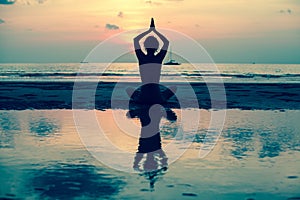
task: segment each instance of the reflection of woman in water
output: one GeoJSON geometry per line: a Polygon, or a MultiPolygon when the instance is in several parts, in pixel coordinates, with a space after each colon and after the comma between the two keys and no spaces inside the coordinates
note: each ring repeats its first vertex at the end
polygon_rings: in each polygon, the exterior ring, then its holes
{"type": "Polygon", "coordinates": [[[141,91],[140,100],[145,103],[162,103],[163,99],[160,93],[159,84],[160,77],[162,64],[164,58],[165,58],[169,44],[167,38],[157,31],[155,27],[153,18],[152,17],[150,28],[146,31],[134,38],[134,42],[135,52],[139,62],[139,66],[140,74],[143,85],[141,91]],[[146,55],[141,49],[140,40],[151,32],[155,33],[163,43],[162,47],[158,52],[159,43],[156,37],[152,36],[148,36],[145,40],[144,45],[146,51],[146,55]]]}
{"type": "Polygon", "coordinates": [[[176,121],[177,118],[174,112],[169,109],[167,109],[165,114],[161,109],[161,106],[156,105],[152,106],[147,106],[133,106],[133,108],[129,110],[129,117],[133,118],[137,116],[140,120],[142,126],[141,129],[141,134],[139,139],[139,143],[138,150],[134,159],[133,168],[137,171],[141,172],[150,182],[150,189],[152,190],[154,189],[154,185],[159,175],[163,175],[163,174],[167,169],[168,164],[167,161],[168,160],[166,155],[162,148],[161,142],[161,138],[159,128],[160,121],[163,116],[172,121],[176,121]]]}

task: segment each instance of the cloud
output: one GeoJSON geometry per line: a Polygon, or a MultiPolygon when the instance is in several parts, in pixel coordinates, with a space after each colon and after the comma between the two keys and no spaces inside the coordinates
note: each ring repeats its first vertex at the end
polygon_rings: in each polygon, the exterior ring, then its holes
{"type": "Polygon", "coordinates": [[[44,3],[48,0],[0,0],[0,4],[13,4],[15,3],[19,5],[27,5],[42,4],[44,3]]]}
{"type": "Polygon", "coordinates": [[[105,28],[111,30],[115,30],[119,29],[119,26],[112,24],[106,24],[105,28]]]}
{"type": "Polygon", "coordinates": [[[0,0],[0,4],[7,4],[5,5],[10,4],[14,4],[15,2],[15,0],[0,0]]]}
{"type": "Polygon", "coordinates": [[[161,3],[155,2],[151,0],[149,0],[145,1],[146,4],[153,5],[161,5],[161,3]]]}
{"type": "Polygon", "coordinates": [[[283,9],[279,11],[281,14],[292,14],[292,10],[291,9],[283,10],[283,9]]]}
{"type": "Polygon", "coordinates": [[[121,18],[125,17],[124,16],[123,12],[121,11],[120,11],[117,16],[121,18]]]}
{"type": "Polygon", "coordinates": [[[43,4],[46,0],[36,0],[39,4],[43,4]]]}
{"type": "Polygon", "coordinates": [[[2,19],[0,19],[0,24],[4,24],[6,22],[2,19]]]}

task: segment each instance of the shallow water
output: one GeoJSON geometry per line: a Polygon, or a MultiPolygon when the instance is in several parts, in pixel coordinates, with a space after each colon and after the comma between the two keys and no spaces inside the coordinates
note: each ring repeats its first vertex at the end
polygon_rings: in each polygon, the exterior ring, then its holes
{"type": "MultiPolygon", "coordinates": [[[[168,169],[155,174],[153,181],[154,187],[149,187],[149,176],[144,173],[129,173],[115,170],[108,167],[93,157],[82,144],[75,126],[72,110],[25,110],[23,111],[0,111],[0,146],[1,150],[0,161],[0,198],[15,199],[249,199],[285,199],[300,198],[300,169],[300,126],[299,122],[300,110],[272,111],[266,111],[256,110],[252,111],[234,110],[228,110],[222,134],[212,152],[201,160],[198,156],[211,116],[211,110],[199,110],[201,119],[198,130],[191,133],[195,136],[194,141],[177,161],[169,164],[168,169]]],[[[132,135],[123,135],[122,130],[114,124],[113,112],[123,117],[127,110],[106,110],[104,111],[94,111],[98,119],[101,119],[108,138],[123,151],[134,153],[138,146],[138,136],[139,120],[127,118],[124,123],[129,121],[136,125],[132,130],[132,135]]],[[[180,126],[180,110],[173,109],[178,118],[177,122],[162,119],[160,127],[163,149],[170,143],[175,141],[174,137],[180,126]]],[[[131,167],[133,161],[128,161],[131,167]]],[[[171,157],[167,152],[167,157],[171,157]]]]}

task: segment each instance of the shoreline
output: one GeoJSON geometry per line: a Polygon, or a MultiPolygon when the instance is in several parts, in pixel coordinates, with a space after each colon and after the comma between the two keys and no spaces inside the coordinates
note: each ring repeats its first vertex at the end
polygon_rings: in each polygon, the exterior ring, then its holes
{"type": "MultiPolygon", "coordinates": [[[[74,82],[32,82],[0,81],[0,110],[15,110],[38,109],[72,109],[72,98],[74,82]]],[[[300,83],[224,83],[226,94],[226,108],[230,109],[253,110],[281,110],[290,109],[288,110],[300,109],[300,83]]],[[[95,94],[91,99],[95,99],[95,106],[86,104],[83,101],[82,108],[87,109],[111,109],[111,104],[110,99],[116,83],[114,82],[80,82],[81,86],[87,86],[81,90],[90,92],[97,83],[97,90],[95,94]]],[[[208,89],[206,83],[193,83],[192,81],[191,85],[198,99],[199,108],[204,109],[214,109],[223,108],[225,102],[221,102],[221,107],[211,107],[211,101],[208,89]]],[[[177,95],[185,98],[186,104],[183,108],[189,108],[188,103],[190,99],[188,91],[189,85],[185,83],[166,82],[161,84],[168,86],[176,85],[178,89],[177,95]]],[[[122,94],[118,98],[120,108],[127,109],[126,104],[129,96],[122,94]]],[[[173,96],[166,105],[171,108],[180,108],[180,106],[173,96]]],[[[220,91],[219,83],[210,83],[210,92],[220,91]]],[[[129,82],[120,84],[125,87],[137,87],[142,83],[129,82]]]]}

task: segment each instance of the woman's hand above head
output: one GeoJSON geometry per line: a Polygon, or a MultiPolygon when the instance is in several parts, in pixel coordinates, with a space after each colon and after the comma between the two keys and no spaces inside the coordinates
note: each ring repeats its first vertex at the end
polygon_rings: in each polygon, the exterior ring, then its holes
{"type": "Polygon", "coordinates": [[[155,27],[154,18],[151,18],[150,29],[152,28],[155,29],[155,27]]]}

